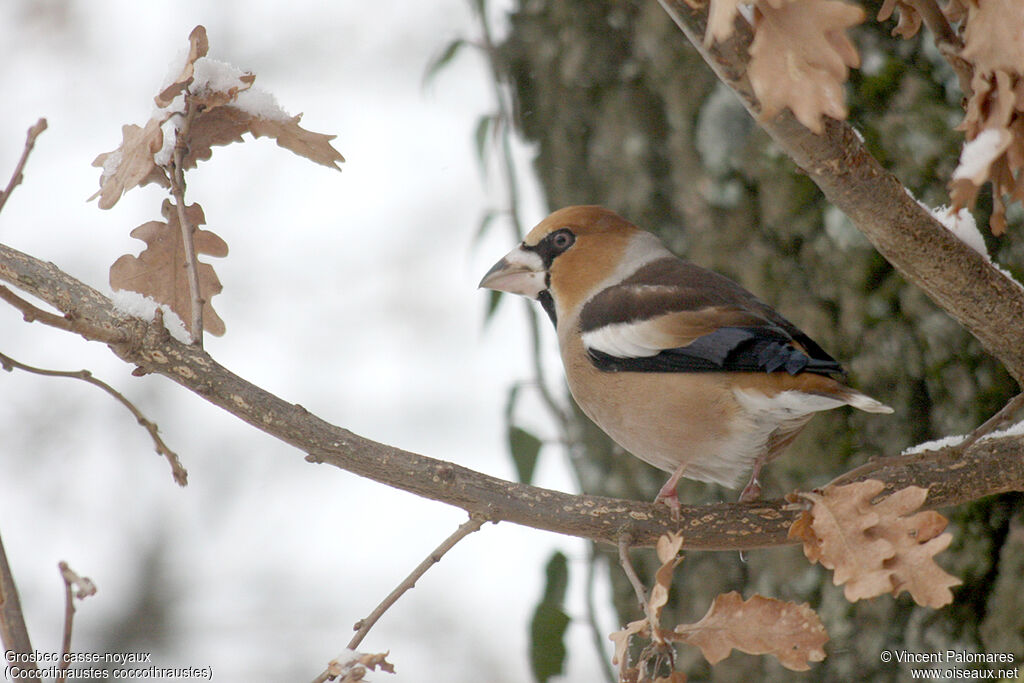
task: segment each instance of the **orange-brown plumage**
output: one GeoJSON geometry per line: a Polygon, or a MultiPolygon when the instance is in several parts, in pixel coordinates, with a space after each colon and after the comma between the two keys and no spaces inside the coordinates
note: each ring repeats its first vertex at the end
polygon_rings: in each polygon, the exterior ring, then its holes
{"type": "Polygon", "coordinates": [[[638,457],[673,474],[658,497],[677,506],[675,488],[680,476],[737,487],[747,472],[754,471],[742,498],[756,497],[758,490],[756,478],[761,466],[782,453],[815,412],[848,404],[870,412],[892,412],[888,407],[838,381],[842,367],[802,331],[733,281],[674,257],[657,238],[600,206],[577,206],[556,211],[532,229],[523,242],[490,270],[480,285],[539,299],[555,324],[569,387],[580,408],[620,445],[638,457]]]}

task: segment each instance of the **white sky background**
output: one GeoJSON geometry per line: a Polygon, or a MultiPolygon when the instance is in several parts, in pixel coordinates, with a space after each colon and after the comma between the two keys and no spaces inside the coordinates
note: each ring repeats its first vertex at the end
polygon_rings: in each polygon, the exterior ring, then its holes
{"type": "MultiPolygon", "coordinates": [[[[510,383],[529,375],[520,308],[506,304],[486,332],[481,326],[486,295],[475,288],[485,270],[512,245],[507,226],[497,226],[474,248],[472,239],[483,212],[504,202],[500,184],[480,178],[471,138],[477,118],[494,107],[483,61],[468,49],[423,89],[424,66],[452,37],[477,35],[467,2],[265,2],[10,0],[0,5],[1,70],[5,106],[0,111],[0,176],[4,184],[22,149],[25,131],[40,115],[49,119],[20,185],[0,216],[0,241],[56,264],[101,291],[108,291],[107,268],[119,255],[143,249],[129,230],[158,216],[164,190],[153,186],[131,191],[109,212],[85,201],[99,185],[92,158],[119,145],[121,124],[146,122],[158,87],[194,25],[206,25],[213,57],[246,69],[291,113],[305,112],[304,128],[338,135],[334,144],[347,158],[342,174],[313,164],[264,139],[219,149],[188,178],[188,199],[203,205],[209,228],[229,242],[230,256],[212,261],[225,290],[212,301],[227,325],[227,336],[205,340],[213,357],[244,378],[364,436],[507,478],[514,476],[503,438],[502,411],[510,383]]],[[[159,547],[160,581],[151,594],[172,604],[171,638],[155,664],[213,666],[215,681],[309,680],[348,643],[352,626],[465,518],[465,513],[319,465],[160,377],[138,378],[103,346],[22,320],[6,305],[0,307],[0,350],[24,363],[58,369],[88,368],[123,392],[154,421],[190,471],[190,486],[179,490],[146,434],[119,404],[83,382],[0,372],[0,533],[13,566],[36,650],[58,651],[64,594],[56,566],[61,559],[97,582],[99,593],[78,606],[73,650],[101,650],[112,626],[139,597],[142,557],[159,547]]],[[[569,681],[598,679],[581,606],[585,549],[583,542],[504,524],[487,527],[462,542],[380,621],[360,649],[390,652],[398,675],[373,674],[376,681],[527,681],[527,622],[541,591],[543,564],[556,547],[570,555],[572,634],[569,681]]],[[[572,489],[558,450],[542,454],[537,484],[572,489]]],[[[543,216],[534,190],[523,214],[531,224],[543,216]]],[[[525,422],[544,425],[539,409],[525,422]]]]}

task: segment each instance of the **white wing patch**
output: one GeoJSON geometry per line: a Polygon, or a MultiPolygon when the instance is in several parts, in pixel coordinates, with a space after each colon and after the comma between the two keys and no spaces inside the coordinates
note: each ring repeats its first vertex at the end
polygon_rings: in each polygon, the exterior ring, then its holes
{"type": "Polygon", "coordinates": [[[648,321],[637,321],[635,322],[617,323],[603,326],[582,334],[583,345],[589,351],[595,350],[619,358],[637,358],[654,356],[666,348],[657,342],[650,325],[645,325],[648,321]]]}

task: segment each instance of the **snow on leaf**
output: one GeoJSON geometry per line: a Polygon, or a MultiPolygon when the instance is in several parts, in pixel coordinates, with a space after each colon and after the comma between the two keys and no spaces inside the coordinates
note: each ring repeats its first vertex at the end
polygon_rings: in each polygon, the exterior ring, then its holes
{"type": "Polygon", "coordinates": [[[382,671],[389,673],[394,673],[394,666],[385,659],[390,652],[380,653],[362,653],[351,650],[347,650],[329,662],[326,670],[331,680],[335,680],[339,683],[353,683],[364,680],[367,670],[375,671],[378,667],[382,671]]]}
{"type": "Polygon", "coordinates": [[[200,25],[195,27],[189,36],[189,49],[180,73],[172,79],[170,83],[154,98],[157,107],[165,108],[192,82],[195,62],[207,54],[209,47],[207,35],[204,27],[200,25]]]}
{"type": "Polygon", "coordinates": [[[242,133],[275,138],[278,145],[318,163],[337,169],[344,158],[330,143],[335,136],[312,132],[299,126],[300,116],[288,116],[271,94],[253,87],[255,76],[230,64],[207,58],[208,44],[205,29],[198,25],[190,34],[188,52],[177,72],[155,98],[157,109],[143,128],[131,124],[123,127],[123,142],[118,149],[98,156],[93,165],[103,167],[99,191],[89,199],[100,197],[99,207],[111,208],[127,190],[153,181],[169,188],[169,172],[176,143],[188,150],[182,162],[184,170],[194,168],[199,160],[209,160],[213,147],[242,141],[242,133]],[[188,140],[177,139],[187,127],[188,140]]]}
{"type": "Polygon", "coordinates": [[[748,73],[755,93],[761,105],[761,119],[773,118],[787,106],[804,126],[819,135],[823,130],[822,115],[842,120],[848,115],[842,90],[849,68],[859,66],[859,55],[844,31],[864,20],[864,10],[840,0],[793,0],[776,7],[769,3],[758,4],[755,14],[755,35],[750,49],[751,59],[748,73]]]}
{"type": "Polygon", "coordinates": [[[911,486],[891,494],[877,503],[871,502],[884,490],[884,484],[875,479],[837,487],[829,486],[819,493],[798,494],[813,503],[809,524],[803,516],[791,527],[790,536],[804,541],[805,556],[833,571],[833,585],[844,585],[845,596],[850,602],[887,593],[897,595],[906,590],[921,606],[940,607],[952,601],[951,587],[961,582],[945,572],[934,561],[934,556],[946,548],[952,540],[951,534],[942,533],[946,520],[933,510],[913,514],[927,498],[927,489],[911,486]]]}
{"type": "MultiPolygon", "coordinates": [[[[137,256],[121,255],[110,268],[110,284],[113,289],[129,290],[150,297],[158,303],[168,305],[181,320],[191,322],[191,297],[188,280],[184,245],[177,213],[169,201],[164,201],[162,212],[167,222],[153,221],[140,225],[131,232],[131,236],[144,241],[148,247],[137,256]]],[[[211,265],[199,261],[198,270],[201,297],[203,301],[203,328],[215,336],[224,335],[224,323],[211,306],[210,299],[223,289],[211,265]]],[[[186,207],[186,217],[195,229],[193,236],[196,253],[219,257],[227,256],[227,244],[213,232],[197,229],[206,222],[202,209],[197,203],[186,207]]]]}
{"type": "MultiPolygon", "coordinates": [[[[957,13],[965,14],[964,47],[959,56],[972,67],[971,94],[966,107],[965,117],[959,128],[964,131],[967,140],[959,167],[949,185],[953,208],[973,207],[979,188],[988,181],[993,184],[993,211],[989,226],[994,235],[1001,235],[1005,229],[1005,215],[1008,202],[1024,202],[1024,39],[1024,6],[1017,0],[966,0],[958,4],[957,13]],[[971,150],[986,152],[974,155],[979,163],[969,164],[966,158],[971,150]],[[975,146],[975,141],[988,135],[989,141],[975,146]]],[[[946,13],[954,6],[951,1],[946,13]]]]}
{"type": "Polygon", "coordinates": [[[825,657],[823,646],[829,639],[825,629],[817,615],[807,604],[797,604],[757,595],[745,601],[737,591],[718,595],[704,617],[694,624],[680,625],[675,628],[673,639],[699,647],[709,663],[714,664],[725,658],[735,649],[751,654],[772,654],[786,668],[797,671],[809,670],[811,662],[823,661],[825,657]]]}
{"type": "Polygon", "coordinates": [[[162,119],[154,118],[149,120],[144,128],[130,124],[122,127],[122,143],[116,150],[98,155],[91,165],[103,168],[100,181],[100,189],[88,199],[100,198],[98,204],[101,209],[108,209],[114,206],[126,190],[153,182],[169,188],[169,181],[165,171],[154,163],[154,154],[160,150],[163,145],[163,136],[161,130],[162,119]]]}
{"type": "Polygon", "coordinates": [[[953,180],[964,180],[978,187],[988,180],[992,163],[1007,150],[1013,138],[1007,129],[989,128],[982,131],[972,140],[964,145],[958,165],[953,174],[953,180]]]}

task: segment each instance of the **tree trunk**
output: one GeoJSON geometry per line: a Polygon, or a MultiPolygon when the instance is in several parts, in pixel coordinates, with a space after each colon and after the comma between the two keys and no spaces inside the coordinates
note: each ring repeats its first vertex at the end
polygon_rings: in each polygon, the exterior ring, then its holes
{"type": "MultiPolygon", "coordinates": [[[[733,278],[780,310],[847,367],[853,385],[897,409],[894,417],[838,410],[816,417],[786,456],[768,467],[762,483],[767,496],[821,486],[848,468],[928,439],[971,430],[999,408],[1016,390],[1014,381],[966,330],[895,272],[843,214],[828,205],[817,188],[761,131],[734,95],[723,86],[657,3],[580,0],[520,0],[511,17],[511,32],[499,55],[515,94],[518,130],[537,147],[535,166],[551,209],[573,204],[602,204],[660,235],[681,256],[733,278]]],[[[939,611],[917,607],[907,595],[848,604],[825,570],[808,564],[796,547],[749,552],[744,560],[735,552],[690,552],[677,574],[673,619],[699,620],[716,594],[734,589],[812,603],[832,636],[826,661],[815,666],[814,680],[906,680],[906,669],[880,660],[882,650],[1007,652],[1024,662],[1024,530],[1020,494],[1006,494],[947,511],[956,540],[939,562],[963,579],[954,604],[939,611]]],[[[851,120],[876,155],[916,196],[934,206],[948,201],[944,184],[955,164],[962,136],[949,126],[962,114],[955,77],[923,47],[928,35],[910,42],[889,38],[888,27],[868,22],[856,35],[866,69],[852,74],[849,90],[851,120]]],[[[578,464],[586,493],[652,499],[665,476],[622,452],[576,411],[577,432],[583,435],[586,455],[578,464]]],[[[807,680],[807,675],[786,671],[772,658],[735,654],[711,669],[694,649],[683,648],[678,667],[696,680],[807,680]]],[[[623,623],[641,616],[631,589],[613,565],[616,608],[623,623]]],[[[684,481],[679,496],[687,503],[735,498],[736,492],[684,481]]],[[[989,242],[1002,264],[1021,263],[1020,247],[989,242]]],[[[651,576],[654,558],[647,553],[635,553],[640,576],[651,576]]]]}

